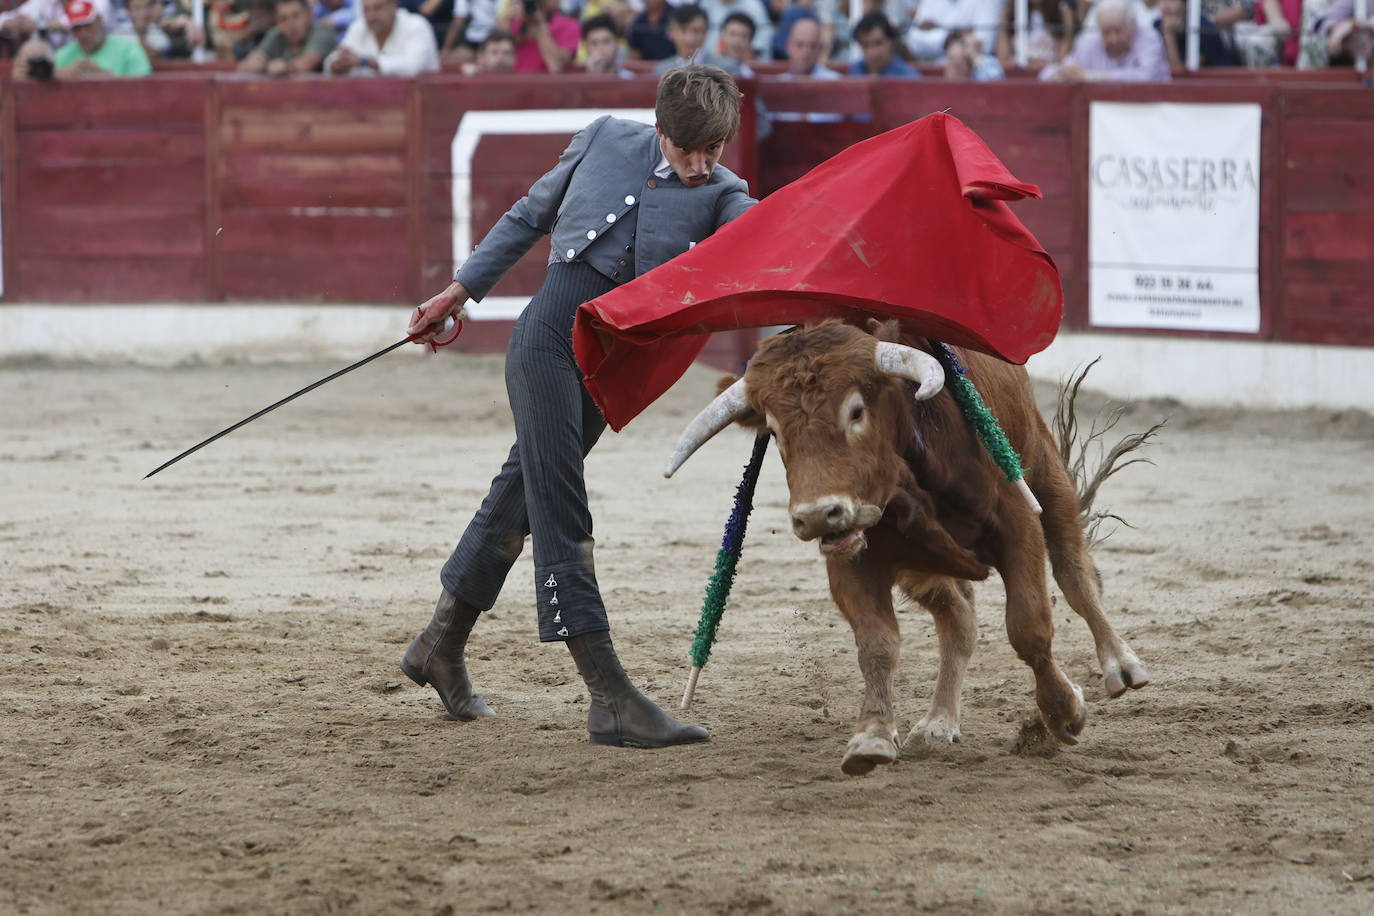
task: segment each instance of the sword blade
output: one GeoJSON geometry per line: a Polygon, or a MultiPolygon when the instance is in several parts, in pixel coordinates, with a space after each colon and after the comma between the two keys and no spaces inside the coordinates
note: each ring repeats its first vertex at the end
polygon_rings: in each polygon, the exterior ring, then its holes
{"type": "Polygon", "coordinates": [[[147,474],[143,479],[147,479],[195,452],[251,422],[305,394],[394,350],[413,341],[414,337],[407,337],[376,352],[305,387],[256,412],[177,455],[147,474]]]}

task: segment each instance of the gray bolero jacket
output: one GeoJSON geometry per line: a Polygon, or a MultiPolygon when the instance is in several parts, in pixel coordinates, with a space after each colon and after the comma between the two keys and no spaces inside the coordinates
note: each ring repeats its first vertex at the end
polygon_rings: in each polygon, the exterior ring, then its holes
{"type": "Polygon", "coordinates": [[[454,275],[474,299],[480,301],[509,269],[542,235],[552,233],[551,262],[585,261],[612,281],[623,283],[681,254],[756,203],[743,180],[719,165],[705,186],[685,188],[675,175],[661,180],[653,175],[662,155],[653,126],[604,115],[576,134],[555,167],[533,184],[528,193],[505,213],[454,275]]]}

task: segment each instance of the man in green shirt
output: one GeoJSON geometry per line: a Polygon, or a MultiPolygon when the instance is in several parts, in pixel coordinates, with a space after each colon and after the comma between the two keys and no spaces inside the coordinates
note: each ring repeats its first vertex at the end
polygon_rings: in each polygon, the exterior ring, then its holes
{"type": "Polygon", "coordinates": [[[60,79],[88,77],[128,77],[149,75],[152,71],[151,64],[138,39],[121,36],[107,35],[94,4],[88,0],[70,0],[64,7],[73,39],[61,47],[54,56],[55,75],[60,79]]]}
{"type": "Polygon", "coordinates": [[[269,31],[258,46],[239,65],[239,72],[284,76],[300,73],[318,72],[325,57],[336,47],[336,32],[327,20],[312,23],[312,12],[307,0],[277,0],[275,7],[276,27],[269,31]]]}

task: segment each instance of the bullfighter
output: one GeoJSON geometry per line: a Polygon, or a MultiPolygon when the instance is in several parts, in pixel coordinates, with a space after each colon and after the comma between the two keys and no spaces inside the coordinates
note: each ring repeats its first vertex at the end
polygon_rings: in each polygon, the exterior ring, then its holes
{"type": "Polygon", "coordinates": [[[558,162],[498,222],[457,271],[452,285],[420,306],[407,332],[428,343],[469,298],[478,302],[541,236],[552,234],[552,248],[544,283],[517,320],[508,345],[505,375],[517,437],[506,461],[440,574],[442,589],[431,622],[409,645],[400,664],[404,674],[421,686],[433,685],[450,716],[463,722],[495,714],[470,683],[463,650],[474,623],[494,602],[528,535],[532,535],[539,638],[566,643],[591,696],[587,730],[592,743],[617,746],[660,747],[707,740],[707,730],[670,717],[632,684],[617,658],[593,567],[592,519],[584,481],[584,460],[607,424],[586,390],[572,347],[572,325],[578,307],[683,253],[755,204],[744,181],[718,164],[726,144],[734,138],[740,124],[740,92],[726,73],[714,67],[688,67],[667,72],[658,85],[654,126],[611,117],[600,118],[575,135],[558,162]]]}

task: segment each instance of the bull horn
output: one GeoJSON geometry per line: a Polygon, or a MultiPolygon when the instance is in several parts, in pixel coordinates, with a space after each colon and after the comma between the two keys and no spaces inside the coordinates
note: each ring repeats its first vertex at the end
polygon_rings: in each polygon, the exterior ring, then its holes
{"type": "Polygon", "coordinates": [[[703,444],[749,410],[745,381],[742,377],[720,394],[690,422],[680,437],[664,469],[664,478],[670,478],[691,455],[703,444]]]}
{"type": "Polygon", "coordinates": [[[880,341],[876,343],[875,362],[879,371],[889,375],[906,379],[917,383],[918,389],[913,396],[917,401],[932,398],[943,389],[945,378],[944,369],[934,357],[918,349],[897,343],[880,341]]]}

